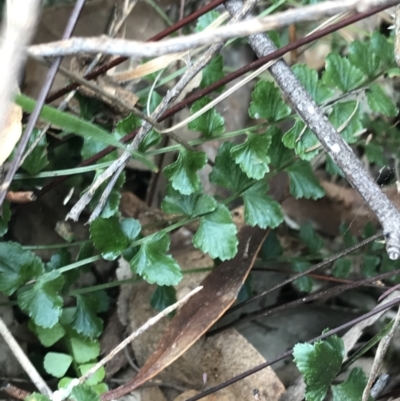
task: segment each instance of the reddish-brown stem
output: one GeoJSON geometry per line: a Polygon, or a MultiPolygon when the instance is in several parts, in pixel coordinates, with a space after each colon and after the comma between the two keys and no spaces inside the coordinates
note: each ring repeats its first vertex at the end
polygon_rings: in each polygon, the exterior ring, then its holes
{"type": "MultiPolygon", "coordinates": [[[[209,3],[195,12],[171,26],[149,39],[147,41],[157,41],[164,38],[173,33],[177,31],[183,27],[194,21],[204,14],[221,4],[226,0],[214,0],[209,3]]],[[[91,80],[103,74],[110,69],[118,65],[127,60],[127,57],[119,57],[100,67],[94,71],[84,76],[84,79],[91,80]]],[[[75,89],[81,85],[77,83],[73,83],[69,85],[48,96],[45,103],[50,103],[62,96],[75,89]]]]}
{"type": "MultiPolygon", "coordinates": [[[[161,122],[179,111],[215,90],[250,71],[260,67],[271,60],[281,57],[285,54],[304,45],[314,41],[320,38],[379,12],[387,8],[387,6],[379,6],[367,11],[363,13],[356,14],[324,29],[318,31],[306,37],[300,39],[295,42],[281,48],[274,52],[251,63],[250,63],[234,72],[229,74],[205,88],[196,92],[166,111],[157,121],[161,122]]],[[[113,151],[115,148],[110,146],[90,158],[85,160],[78,165],[80,167],[90,165],[113,151]]],[[[55,187],[69,178],[69,176],[60,176],[41,189],[36,196],[40,197],[47,193],[55,187]]],[[[133,139],[139,130],[135,130],[121,139],[121,142],[125,143],[133,139]]]]}
{"type": "Polygon", "coordinates": [[[23,400],[30,395],[32,394],[11,384],[7,382],[5,382],[0,386],[0,390],[6,393],[11,397],[21,400],[23,400]]]}

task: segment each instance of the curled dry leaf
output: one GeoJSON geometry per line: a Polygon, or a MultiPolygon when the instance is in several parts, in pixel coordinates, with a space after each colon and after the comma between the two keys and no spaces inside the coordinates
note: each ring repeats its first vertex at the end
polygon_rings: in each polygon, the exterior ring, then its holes
{"type": "Polygon", "coordinates": [[[110,71],[107,75],[115,82],[121,83],[140,78],[159,71],[169,66],[173,62],[179,60],[183,61],[188,66],[189,62],[188,57],[188,52],[183,52],[181,53],[176,53],[158,57],[138,66],[133,69],[125,71],[112,73],[110,71]]]}
{"type": "MultiPolygon", "coordinates": [[[[212,394],[201,399],[204,401],[231,401],[232,399],[232,395],[227,389],[223,389],[216,394],[212,394]]],[[[189,390],[179,395],[174,401],[186,401],[186,400],[195,396],[201,392],[194,390],[189,390]]]]}
{"type": "MultiPolygon", "coordinates": [[[[301,225],[307,222],[311,222],[315,229],[326,235],[335,236],[339,234],[339,228],[340,224],[344,223],[350,227],[350,231],[355,235],[359,234],[368,222],[372,223],[376,227],[380,226],[375,214],[369,208],[357,191],[352,188],[347,188],[325,181],[320,181],[321,186],[325,189],[326,196],[318,200],[300,199],[296,199],[290,196],[281,203],[286,216],[298,224],[301,225]]],[[[393,204],[400,210],[400,195],[394,185],[383,190],[393,204]]]]}
{"type": "MultiPolygon", "coordinates": [[[[170,365],[169,372],[173,369],[173,374],[169,378],[192,384],[192,388],[202,388],[202,373],[207,372],[210,384],[220,382],[261,362],[265,359],[240,335],[235,331],[222,333],[207,340],[201,337],[222,315],[233,303],[253,264],[259,249],[266,236],[267,232],[258,228],[244,227],[239,234],[239,249],[236,257],[217,266],[202,282],[203,290],[191,298],[176,314],[164,332],[155,350],[144,363],[145,356],[142,352],[143,359],[135,352],[139,362],[144,364],[138,374],[127,384],[102,396],[103,401],[110,400],[133,390],[164,370],[170,365]],[[176,359],[183,355],[176,364],[170,366],[176,359]],[[243,360],[247,360],[247,366],[243,367],[243,360]],[[218,373],[214,370],[218,364],[218,373]],[[246,351],[250,355],[245,358],[246,351]]],[[[148,303],[148,295],[139,292],[137,287],[131,303],[131,320],[135,321],[135,327],[148,319],[154,313],[148,303]],[[139,309],[146,312],[139,316],[139,309]]],[[[272,400],[276,400],[283,390],[283,386],[271,370],[260,372],[257,388],[272,400]]],[[[231,401],[248,399],[254,386],[254,376],[247,382],[242,380],[235,388],[231,401]]],[[[155,325],[149,330],[142,342],[149,346],[151,329],[160,331],[163,327],[155,325]]],[[[150,289],[146,285],[142,290],[150,289]]],[[[154,343],[150,346],[154,349],[154,343]]]]}
{"type": "Polygon", "coordinates": [[[5,127],[0,134],[0,167],[5,162],[12,152],[20,137],[22,132],[22,119],[23,113],[21,107],[14,104],[11,104],[10,108],[8,113],[7,120],[5,127]]]}

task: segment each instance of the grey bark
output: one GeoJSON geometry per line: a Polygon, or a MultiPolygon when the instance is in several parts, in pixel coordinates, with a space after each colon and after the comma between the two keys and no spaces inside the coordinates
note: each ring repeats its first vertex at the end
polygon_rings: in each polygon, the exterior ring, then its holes
{"type": "MultiPolygon", "coordinates": [[[[296,77],[284,60],[279,60],[268,69],[278,85],[290,102],[292,107],[314,133],[324,148],[342,170],[350,184],[357,190],[371,209],[377,216],[382,226],[386,244],[386,249],[390,259],[395,260],[400,257],[400,212],[386,196],[365,169],[350,147],[338,133],[296,77]]],[[[259,58],[267,55],[275,51],[276,47],[266,34],[256,34],[249,37],[248,42],[259,58]]],[[[225,5],[230,14],[234,15],[243,5],[243,0],[228,0],[225,5]]]]}

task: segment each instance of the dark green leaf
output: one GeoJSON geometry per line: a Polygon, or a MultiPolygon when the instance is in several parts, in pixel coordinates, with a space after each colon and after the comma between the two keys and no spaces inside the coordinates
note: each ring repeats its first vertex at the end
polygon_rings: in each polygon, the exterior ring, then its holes
{"type": "MultiPolygon", "coordinates": [[[[194,120],[188,124],[189,130],[201,132],[205,138],[218,138],[225,130],[225,122],[223,117],[216,111],[215,107],[214,107],[202,114],[194,120]]],[[[200,110],[212,100],[209,97],[205,96],[194,103],[190,110],[192,115],[193,114],[200,110]]]]}
{"type": "Polygon", "coordinates": [[[312,170],[310,163],[304,161],[293,164],[284,170],[289,174],[290,180],[290,193],[297,199],[302,198],[313,199],[317,199],[323,197],[325,193],[323,189],[320,185],[312,170]]]}
{"type": "Polygon", "coordinates": [[[90,387],[99,395],[101,395],[110,390],[106,383],[102,382],[92,386],[90,387]]]}
{"type": "Polygon", "coordinates": [[[380,260],[381,259],[377,256],[365,254],[362,257],[362,262],[361,269],[365,277],[371,277],[377,274],[377,268],[379,264],[380,260]]]}
{"type": "Polygon", "coordinates": [[[397,116],[398,110],[392,100],[385,93],[381,86],[376,83],[372,83],[368,88],[367,93],[368,104],[372,111],[391,117],[397,116]]]}
{"type": "Polygon", "coordinates": [[[107,260],[115,260],[130,244],[129,240],[122,230],[118,218],[112,217],[106,219],[99,217],[92,222],[90,226],[90,236],[96,248],[97,249],[102,252],[102,256],[107,260]]]}
{"type": "Polygon", "coordinates": [[[97,313],[103,313],[108,311],[109,310],[110,302],[110,298],[105,290],[99,290],[93,292],[89,295],[92,299],[93,297],[93,303],[94,301],[96,307],[95,309],[97,313]]]}
{"type": "Polygon", "coordinates": [[[377,55],[379,60],[384,64],[391,66],[395,65],[394,52],[394,47],[392,43],[383,35],[378,31],[374,31],[374,32],[370,40],[370,45],[373,52],[377,55]]]}
{"type": "Polygon", "coordinates": [[[336,103],[333,107],[333,109],[329,117],[329,120],[335,128],[340,129],[340,133],[345,140],[349,143],[354,143],[358,139],[356,135],[362,131],[363,127],[361,123],[361,111],[359,106],[356,101],[350,101],[346,102],[336,103]]]}
{"type": "MultiPolygon", "coordinates": [[[[124,119],[119,121],[116,126],[113,134],[118,140],[125,136],[142,126],[142,122],[140,118],[135,115],[131,114],[124,119]]],[[[161,140],[161,135],[154,130],[150,130],[141,142],[138,149],[140,152],[144,152],[151,147],[157,145],[161,140]]],[[[150,112],[154,111],[155,107],[158,105],[160,98],[157,93],[153,92],[152,101],[150,105],[150,112]]],[[[143,103],[147,104],[147,100],[143,103]]]]}
{"type": "Polygon", "coordinates": [[[271,136],[272,140],[270,149],[274,150],[269,153],[270,160],[271,158],[271,163],[276,169],[280,169],[285,166],[289,164],[291,160],[295,157],[293,153],[283,144],[282,139],[283,141],[282,131],[275,127],[272,127],[266,132],[271,136]]]}
{"type": "Polygon", "coordinates": [[[105,111],[104,105],[101,100],[90,97],[85,96],[79,92],[74,93],[74,98],[78,101],[79,105],[79,112],[81,117],[85,120],[92,120],[101,113],[105,111]]]}
{"type": "Polygon", "coordinates": [[[195,28],[195,32],[199,32],[202,31],[215,20],[220,16],[220,13],[214,10],[211,11],[199,17],[195,28]]]}
{"type": "Polygon", "coordinates": [[[273,260],[283,255],[283,249],[277,236],[275,231],[271,230],[270,230],[268,235],[262,246],[261,251],[261,256],[263,261],[266,261],[273,260]]]}
{"type": "Polygon", "coordinates": [[[234,146],[231,150],[231,153],[236,163],[240,165],[242,171],[246,173],[249,178],[262,179],[269,170],[268,163],[270,163],[270,159],[267,154],[271,144],[271,136],[267,133],[260,135],[249,133],[245,142],[239,145],[234,146]]]}
{"type": "Polygon", "coordinates": [[[68,340],[73,357],[75,362],[80,364],[95,360],[100,354],[100,345],[98,340],[85,337],[74,332],[73,332],[68,335],[68,340]]]}
{"type": "Polygon", "coordinates": [[[161,142],[161,134],[157,132],[154,130],[150,130],[146,135],[139,145],[138,151],[143,152],[143,153],[148,150],[148,149],[157,145],[161,142]]]}
{"type": "Polygon", "coordinates": [[[19,294],[18,299],[18,304],[33,320],[35,324],[44,328],[50,328],[56,325],[61,315],[62,311],[63,301],[62,297],[58,295],[64,284],[64,278],[57,270],[41,275],[34,284],[33,287],[19,294]]]}
{"type": "Polygon", "coordinates": [[[218,154],[215,160],[215,164],[209,177],[211,182],[228,189],[236,193],[239,193],[246,189],[254,183],[254,180],[249,179],[247,176],[234,161],[231,152],[233,145],[232,143],[226,142],[219,147],[218,154]]]}
{"type": "Polygon", "coordinates": [[[177,302],[176,291],[174,287],[170,286],[157,286],[156,291],[152,294],[150,302],[152,307],[157,311],[161,311],[173,304],[177,302]]]}
{"type": "Polygon", "coordinates": [[[280,90],[271,82],[259,81],[256,85],[252,93],[252,99],[249,110],[249,117],[256,119],[265,119],[271,123],[279,120],[290,115],[291,110],[289,106],[286,105],[281,96],[280,90]]]}
{"type": "Polygon", "coordinates": [[[82,385],[75,386],[72,391],[71,395],[74,400],[78,401],[100,401],[100,398],[98,394],[87,384],[80,384],[82,385]]]}
{"type": "Polygon", "coordinates": [[[245,282],[240,289],[239,293],[237,297],[236,302],[238,304],[242,302],[244,302],[251,298],[253,294],[252,285],[252,278],[251,274],[250,274],[245,281],[245,282]]]}
{"type": "MultiPolygon", "coordinates": [[[[399,269],[399,265],[398,261],[394,261],[388,258],[387,254],[383,254],[380,268],[380,272],[383,273],[388,272],[399,269]]],[[[400,283],[400,273],[399,271],[399,275],[392,276],[389,280],[390,281],[394,283],[400,283]]]]}
{"type": "MultiPolygon", "coordinates": [[[[313,279],[308,276],[303,276],[293,281],[293,284],[300,290],[298,291],[307,292],[311,292],[313,287],[314,281],[313,279]]],[[[292,269],[292,270],[298,273],[301,273],[307,270],[311,267],[311,263],[304,261],[295,261],[291,263],[292,269]]]]}
{"type": "Polygon", "coordinates": [[[333,176],[336,175],[343,177],[344,177],[344,175],[342,171],[328,154],[326,157],[326,170],[328,173],[329,174],[333,176]]]}
{"type": "Polygon", "coordinates": [[[357,244],[358,242],[356,237],[352,235],[349,228],[350,227],[345,224],[342,224],[339,226],[339,230],[343,240],[345,246],[347,247],[351,247],[357,244]]]}
{"type": "MultiPolygon", "coordinates": [[[[27,157],[24,161],[21,167],[31,175],[35,175],[39,173],[45,167],[49,164],[47,156],[47,140],[45,134],[40,140],[31,153],[27,157]]],[[[28,149],[33,143],[41,134],[41,130],[34,129],[29,139],[28,145],[28,149]]]]}
{"type": "Polygon", "coordinates": [[[61,249],[58,253],[52,255],[50,260],[46,265],[46,270],[49,271],[55,270],[67,265],[71,263],[71,256],[70,252],[65,249],[61,249]]]}
{"type": "Polygon", "coordinates": [[[165,233],[159,232],[149,237],[146,237],[140,248],[139,252],[133,258],[130,262],[131,269],[145,279],[150,284],[156,283],[159,285],[177,285],[182,277],[181,269],[175,260],[171,256],[166,254],[170,245],[169,237],[165,233]]]}
{"type": "Polygon", "coordinates": [[[321,237],[316,233],[311,224],[312,223],[306,223],[301,226],[299,235],[302,241],[305,243],[312,254],[317,254],[322,248],[324,244],[324,243],[321,237]]]}
{"type": "Polygon", "coordinates": [[[125,218],[120,221],[120,225],[121,229],[124,234],[129,240],[130,241],[134,241],[138,236],[141,230],[141,226],[139,221],[135,219],[131,218],[125,218]]]}
{"type": "MultiPolygon", "coordinates": [[[[347,380],[341,384],[332,386],[333,401],[357,401],[361,400],[365,388],[367,384],[367,378],[365,374],[361,368],[353,368],[347,380]]],[[[369,396],[368,400],[373,401],[373,397],[369,396]]]]}
{"type": "Polygon", "coordinates": [[[45,328],[38,326],[31,320],[29,322],[29,328],[36,334],[42,345],[46,347],[50,347],[65,336],[65,331],[63,327],[58,323],[51,328],[45,328]]]}
{"type": "Polygon", "coordinates": [[[236,235],[237,231],[236,227],[232,222],[231,216],[228,209],[223,205],[218,205],[216,210],[202,217],[201,216],[199,228],[193,238],[193,243],[195,247],[210,255],[213,259],[218,258],[222,260],[230,259],[234,257],[237,251],[238,240],[236,235]]]}
{"type": "MultiPolygon", "coordinates": [[[[121,195],[121,191],[122,187],[125,182],[125,173],[122,173],[118,178],[110,194],[100,215],[103,218],[107,218],[113,216],[119,216],[119,208],[121,195]]],[[[104,191],[108,183],[102,184],[96,192],[95,195],[89,205],[90,210],[94,211],[94,208],[99,204],[100,198],[104,191]]]]}
{"type": "Polygon", "coordinates": [[[172,214],[183,214],[190,217],[196,217],[206,213],[214,211],[217,207],[217,203],[214,198],[208,195],[198,192],[194,193],[190,195],[183,195],[169,186],[167,190],[167,195],[164,199],[162,203],[162,208],[164,212],[172,214]]]}
{"type": "Polygon", "coordinates": [[[44,367],[45,371],[55,377],[59,378],[63,377],[69,368],[72,362],[72,358],[69,354],[50,352],[45,355],[44,361],[44,367]]]}
{"type": "Polygon", "coordinates": [[[281,40],[280,34],[275,30],[269,30],[268,32],[268,36],[272,41],[274,43],[275,47],[279,48],[283,46],[281,40]]]}
{"type": "Polygon", "coordinates": [[[27,396],[24,401],[49,401],[51,400],[47,397],[39,393],[34,392],[27,396]]]}
{"type": "Polygon", "coordinates": [[[396,67],[395,68],[391,68],[386,71],[386,73],[389,79],[390,78],[396,77],[400,76],[400,68],[396,67]]]}
{"type": "Polygon", "coordinates": [[[283,136],[282,141],[285,146],[290,149],[295,149],[296,154],[302,159],[308,161],[312,159],[319,153],[319,149],[315,146],[319,144],[318,139],[310,129],[306,127],[303,121],[299,120],[295,120],[294,126],[286,132],[283,136]]]}
{"type": "Polygon", "coordinates": [[[350,259],[342,258],[340,259],[339,259],[334,262],[333,271],[333,276],[339,278],[347,278],[351,272],[352,262],[350,259]]]}
{"type": "Polygon", "coordinates": [[[101,319],[96,316],[97,308],[98,306],[95,298],[88,296],[77,295],[77,307],[74,315],[72,319],[71,326],[77,333],[90,338],[94,338],[98,337],[102,334],[103,328],[103,323],[101,319]]]}
{"type": "Polygon", "coordinates": [[[123,251],[127,249],[131,241],[135,239],[139,233],[141,228],[139,222],[134,219],[125,219],[120,221],[115,217],[111,217],[106,219],[99,217],[90,224],[90,237],[93,241],[95,248],[102,252],[103,257],[108,260],[115,260],[123,251]]]}
{"type": "Polygon", "coordinates": [[[161,102],[163,98],[158,92],[152,90],[149,104],[149,107],[147,108],[148,99],[147,98],[139,100],[144,104],[146,104],[146,111],[151,115],[159,105],[161,102]]]}
{"type": "Polygon", "coordinates": [[[340,371],[341,366],[344,355],[344,347],[343,342],[338,336],[332,336],[323,341],[319,341],[314,344],[296,344],[293,350],[294,360],[300,372],[303,374],[306,385],[306,392],[305,396],[308,401],[323,401],[330,385],[332,381],[340,371]]]}
{"type": "MultiPolygon", "coordinates": [[[[377,230],[377,229],[371,221],[370,221],[364,226],[363,230],[363,234],[362,235],[365,239],[370,237],[376,234],[377,230]]],[[[373,246],[373,244],[370,245],[373,246]]]]}
{"type": "Polygon", "coordinates": [[[322,103],[333,96],[334,91],[323,84],[318,78],[318,74],[316,70],[310,68],[304,64],[296,64],[292,69],[294,73],[305,88],[315,101],[318,105],[322,103]]]}
{"type": "MultiPolygon", "coordinates": [[[[90,376],[88,380],[86,381],[87,385],[92,386],[97,384],[104,380],[105,376],[105,371],[104,367],[99,368],[94,374],[90,376]]],[[[90,364],[79,365],[80,374],[83,375],[88,371],[94,366],[95,366],[95,363],[88,363],[90,364]]]]}
{"type": "Polygon", "coordinates": [[[197,171],[203,168],[207,162],[207,155],[203,152],[195,152],[180,148],[178,159],[173,163],[165,168],[164,171],[165,176],[171,181],[172,187],[184,195],[188,195],[201,189],[201,182],[197,174],[197,171]]]}
{"type": "Polygon", "coordinates": [[[0,245],[0,291],[1,291],[8,295],[12,294],[21,286],[28,281],[41,275],[44,271],[44,266],[40,258],[35,255],[31,252],[23,249],[19,244],[11,242],[2,242],[0,245]]]}
{"type": "Polygon", "coordinates": [[[325,67],[325,71],[323,75],[323,81],[326,85],[339,88],[343,92],[347,92],[361,85],[365,78],[363,72],[353,65],[350,62],[347,58],[344,58],[335,53],[331,53],[327,56],[325,67]]]}
{"type": "Polygon", "coordinates": [[[371,163],[375,163],[379,166],[383,167],[386,163],[386,161],[384,155],[383,147],[380,145],[371,142],[367,144],[366,144],[364,150],[365,148],[365,153],[369,162],[371,163]]]}
{"type": "Polygon", "coordinates": [[[141,127],[141,121],[137,116],[133,114],[129,114],[128,116],[121,120],[117,123],[113,132],[119,139],[125,136],[130,133],[136,129],[141,127]]]}
{"type": "Polygon", "coordinates": [[[349,47],[349,59],[352,64],[360,70],[371,79],[375,75],[379,67],[380,62],[378,57],[372,51],[370,44],[366,42],[362,42],[358,40],[354,40],[349,47]]]}
{"type": "Polygon", "coordinates": [[[257,182],[249,189],[243,192],[242,196],[244,201],[244,215],[247,223],[252,226],[258,225],[261,228],[268,228],[266,227],[274,228],[281,224],[284,218],[281,209],[280,205],[269,196],[267,194],[268,187],[266,181],[262,180],[257,182]]]}
{"type": "Polygon", "coordinates": [[[8,224],[11,218],[11,210],[9,202],[5,201],[4,200],[2,214],[0,217],[0,238],[8,232],[8,224]]]}
{"type": "MultiPolygon", "coordinates": [[[[216,55],[211,61],[202,71],[202,79],[200,85],[201,88],[205,88],[224,77],[223,66],[224,68],[224,63],[223,59],[221,55],[216,55]]],[[[224,85],[216,90],[216,92],[222,92],[224,89],[224,85]]]]}

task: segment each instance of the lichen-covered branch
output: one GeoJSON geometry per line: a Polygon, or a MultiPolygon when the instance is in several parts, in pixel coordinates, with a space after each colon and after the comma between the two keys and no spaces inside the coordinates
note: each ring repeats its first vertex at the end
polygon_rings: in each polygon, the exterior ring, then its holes
{"type": "MultiPolygon", "coordinates": [[[[377,216],[382,226],[386,242],[386,247],[389,258],[396,261],[400,256],[400,212],[386,196],[365,169],[350,147],[338,133],[296,77],[284,60],[278,60],[269,70],[278,85],[290,102],[292,107],[315,134],[324,148],[342,170],[350,184],[357,190],[371,209],[377,216]]],[[[275,46],[266,34],[256,34],[249,37],[249,43],[259,58],[277,50],[275,46]]],[[[228,0],[225,5],[232,16],[244,5],[242,0],[228,0]]]]}

